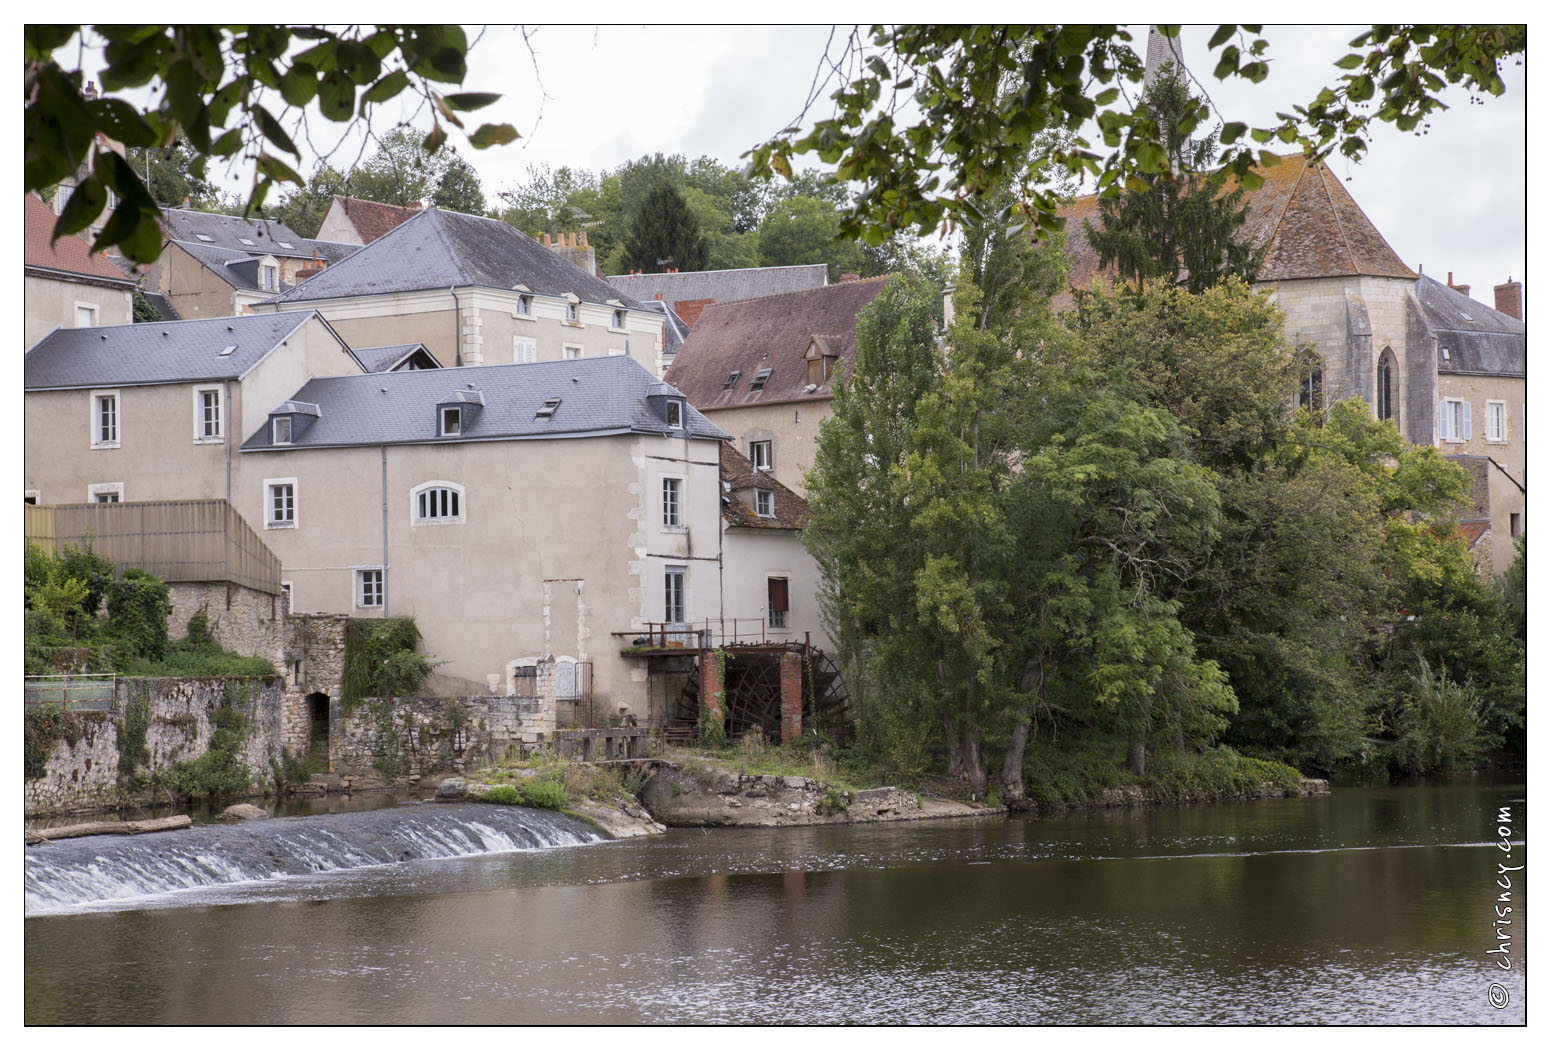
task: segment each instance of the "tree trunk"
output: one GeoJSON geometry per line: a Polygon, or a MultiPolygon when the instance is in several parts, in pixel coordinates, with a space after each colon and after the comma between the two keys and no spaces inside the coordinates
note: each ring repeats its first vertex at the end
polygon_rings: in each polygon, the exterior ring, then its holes
{"type": "Polygon", "coordinates": [[[1002,801],[1012,810],[1024,810],[1030,808],[1022,775],[1022,767],[1030,726],[1028,710],[1019,711],[1004,758],[1001,771],[1002,801]]]}
{"type": "Polygon", "coordinates": [[[964,746],[965,774],[968,788],[972,798],[982,799],[986,796],[989,784],[988,766],[979,735],[966,729],[964,746]]]}
{"type": "Polygon", "coordinates": [[[1141,778],[1145,773],[1145,742],[1136,739],[1130,746],[1128,756],[1128,768],[1133,775],[1141,778]]]}
{"type": "Polygon", "coordinates": [[[948,773],[950,777],[967,777],[965,762],[964,751],[960,744],[958,733],[951,712],[943,711],[943,726],[944,738],[948,752],[948,773]]]}

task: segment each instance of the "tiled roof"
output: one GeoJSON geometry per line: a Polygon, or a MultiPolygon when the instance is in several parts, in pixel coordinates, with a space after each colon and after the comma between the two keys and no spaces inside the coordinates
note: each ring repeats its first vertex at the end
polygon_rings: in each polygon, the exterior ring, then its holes
{"type": "Polygon", "coordinates": [[[51,246],[50,241],[57,216],[36,194],[26,193],[25,197],[24,220],[24,267],[55,271],[101,284],[108,284],[130,289],[136,284],[105,256],[92,253],[88,242],[78,235],[63,236],[51,246]]]}
{"type": "Polygon", "coordinates": [[[356,244],[309,239],[305,239],[298,244],[304,250],[309,260],[315,257],[327,263],[331,264],[341,261],[359,250],[361,246],[356,244]]]}
{"type": "Polygon", "coordinates": [[[735,302],[714,304],[706,308],[663,378],[683,391],[692,404],[703,411],[740,406],[830,398],[832,390],[829,380],[808,391],[806,352],[814,336],[821,336],[846,364],[855,352],[855,316],[883,290],[888,279],[882,277],[735,302]],[[759,371],[772,370],[759,391],[752,389],[759,371]],[[730,388],[726,382],[734,370],[740,375],[730,388]]]}
{"type": "Polygon", "coordinates": [[[1527,334],[1525,322],[1500,312],[1424,275],[1416,283],[1416,297],[1425,325],[1438,341],[1438,373],[1477,374],[1517,377],[1526,376],[1527,334]]]}
{"type": "Polygon", "coordinates": [[[365,371],[373,373],[392,371],[418,352],[428,362],[421,365],[422,368],[441,368],[440,364],[426,349],[423,343],[408,344],[370,348],[354,348],[352,352],[365,371]]]}
{"type": "Polygon", "coordinates": [[[25,390],[147,385],[240,378],[289,336],[315,316],[311,312],[261,315],[55,330],[26,353],[24,361],[25,390]]]}
{"type": "Polygon", "coordinates": [[[501,221],[429,207],[346,258],[276,298],[277,303],[303,303],[319,300],[473,286],[509,290],[522,283],[533,294],[553,296],[575,295],[582,301],[601,305],[617,298],[627,308],[640,309],[640,305],[600,279],[570,264],[556,252],[501,221]]]}
{"type": "MultiPolygon", "coordinates": [[[[796,266],[735,269],[661,274],[610,275],[605,279],[616,288],[643,302],[659,298],[670,304],[703,300],[726,302],[822,287],[828,284],[826,264],[796,266]]],[[[685,317],[693,325],[695,320],[685,317]]]]}
{"type": "MultiPolygon", "coordinates": [[[[1417,275],[1401,261],[1337,178],[1323,163],[1311,165],[1300,153],[1283,156],[1278,164],[1256,169],[1265,181],[1259,189],[1245,193],[1248,215],[1242,231],[1254,244],[1266,247],[1258,280],[1273,281],[1360,275],[1415,279],[1417,275]]],[[[1066,252],[1070,269],[1070,287],[1085,290],[1100,273],[1097,253],[1088,242],[1084,222],[1099,225],[1097,198],[1090,196],[1075,200],[1059,212],[1066,220],[1066,252]]],[[[1069,296],[1062,294],[1055,305],[1066,306],[1069,296]]]]}
{"type": "Polygon", "coordinates": [[[347,217],[365,244],[369,244],[420,212],[421,206],[405,207],[336,195],[333,200],[341,205],[347,217]]]}
{"type": "Polygon", "coordinates": [[[756,470],[750,460],[727,442],[722,445],[720,457],[720,477],[723,484],[722,501],[723,518],[729,526],[762,529],[796,530],[804,527],[810,513],[807,502],[768,473],[756,470]],[[736,494],[755,489],[772,490],[774,517],[762,517],[736,494]]]}
{"type": "MultiPolygon", "coordinates": [[[[417,370],[312,379],[288,400],[314,404],[319,410],[317,418],[291,447],[316,447],[548,438],[622,432],[661,434],[669,430],[663,400],[649,397],[661,383],[628,355],[460,369],[417,370]],[[484,407],[468,415],[458,437],[439,438],[437,406],[464,392],[478,392],[484,407]],[[560,399],[551,416],[536,419],[538,410],[551,398],[560,399]]],[[[729,436],[691,408],[686,409],[687,432],[694,437],[723,440],[729,436]]],[[[243,452],[272,448],[266,428],[242,444],[243,452]]]]}
{"type": "Polygon", "coordinates": [[[240,217],[187,209],[163,209],[162,224],[169,239],[239,251],[251,255],[267,254],[285,258],[311,258],[311,248],[306,246],[306,240],[278,221],[263,219],[248,220],[240,217]]]}
{"type": "Polygon", "coordinates": [[[1491,526],[1490,520],[1474,520],[1459,523],[1459,533],[1465,542],[1467,550],[1474,550],[1481,537],[1489,531],[1491,526]]]}
{"type": "Polygon", "coordinates": [[[643,300],[639,303],[642,309],[662,314],[666,318],[663,328],[663,354],[667,357],[673,357],[682,345],[690,328],[665,301],[643,300]]]}
{"type": "Polygon", "coordinates": [[[194,242],[175,240],[170,242],[200,262],[219,278],[234,288],[246,291],[262,291],[257,272],[258,258],[241,251],[194,242]]]}

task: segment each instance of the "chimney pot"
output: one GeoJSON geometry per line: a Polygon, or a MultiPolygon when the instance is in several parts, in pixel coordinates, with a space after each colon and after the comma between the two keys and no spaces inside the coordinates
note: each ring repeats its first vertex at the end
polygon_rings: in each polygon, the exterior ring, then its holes
{"type": "Polygon", "coordinates": [[[546,233],[543,236],[543,242],[546,248],[552,247],[550,234],[546,233]]]}

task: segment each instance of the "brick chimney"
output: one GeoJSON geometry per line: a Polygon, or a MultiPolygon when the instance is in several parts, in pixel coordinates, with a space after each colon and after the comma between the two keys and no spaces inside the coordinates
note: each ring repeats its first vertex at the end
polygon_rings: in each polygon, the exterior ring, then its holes
{"type": "Polygon", "coordinates": [[[1448,279],[1447,283],[1449,288],[1465,296],[1469,296],[1470,288],[1469,284],[1456,285],[1453,280],[1453,274],[1451,270],[1448,274],[1448,279]]]}
{"type": "Polygon", "coordinates": [[[1518,320],[1523,320],[1522,285],[1510,276],[1506,283],[1494,286],[1495,308],[1501,313],[1506,314],[1518,320]]]}
{"type": "Polygon", "coordinates": [[[580,237],[575,233],[559,233],[555,244],[551,246],[549,235],[545,234],[545,243],[567,261],[589,274],[597,276],[595,250],[586,244],[585,236],[580,237]]]}

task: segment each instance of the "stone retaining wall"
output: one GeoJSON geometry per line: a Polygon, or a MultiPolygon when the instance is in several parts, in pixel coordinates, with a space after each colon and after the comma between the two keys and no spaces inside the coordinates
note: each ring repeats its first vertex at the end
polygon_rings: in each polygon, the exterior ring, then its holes
{"type": "Polygon", "coordinates": [[[369,698],[358,701],[347,715],[338,699],[330,699],[330,762],[332,773],[351,780],[352,787],[413,783],[424,777],[463,772],[467,768],[499,761],[524,747],[537,745],[553,727],[552,709],[546,722],[540,699],[534,697],[466,696],[446,698],[369,698]]]}

